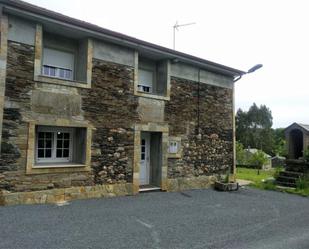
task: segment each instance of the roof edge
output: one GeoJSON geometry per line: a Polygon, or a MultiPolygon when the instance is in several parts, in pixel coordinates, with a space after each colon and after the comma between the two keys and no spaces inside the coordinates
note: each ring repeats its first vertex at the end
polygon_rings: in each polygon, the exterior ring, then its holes
{"type": "Polygon", "coordinates": [[[148,42],[107,29],[101,27],[97,25],[93,24],[55,12],[23,1],[17,0],[0,0],[0,3],[26,11],[32,13],[54,19],[61,22],[69,24],[75,26],[84,28],[93,31],[107,35],[132,43],[153,49],[161,51],[161,52],[173,55],[177,58],[177,57],[181,57],[186,59],[192,61],[202,64],[206,67],[217,68],[222,70],[227,73],[220,72],[223,74],[236,77],[241,75],[246,74],[246,72],[204,59],[188,54],[174,50],[158,45],[148,42]]]}

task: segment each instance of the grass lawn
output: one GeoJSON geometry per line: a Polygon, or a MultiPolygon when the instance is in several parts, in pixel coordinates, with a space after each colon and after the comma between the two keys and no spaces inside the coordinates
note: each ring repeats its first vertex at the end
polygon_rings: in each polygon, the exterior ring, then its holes
{"type": "Polygon", "coordinates": [[[275,170],[262,170],[243,168],[237,168],[237,179],[240,179],[252,181],[254,184],[258,184],[262,182],[261,181],[274,176],[275,170]]]}
{"type": "Polygon", "coordinates": [[[290,193],[297,194],[304,196],[309,196],[309,180],[305,180],[300,184],[296,184],[298,185],[296,189],[289,189],[291,188],[283,189],[278,189],[274,183],[270,181],[266,182],[262,181],[272,177],[273,177],[277,174],[280,169],[262,170],[243,168],[237,167],[237,173],[236,175],[237,179],[240,179],[252,181],[252,184],[249,186],[255,187],[260,189],[273,190],[278,190],[290,193]]]}

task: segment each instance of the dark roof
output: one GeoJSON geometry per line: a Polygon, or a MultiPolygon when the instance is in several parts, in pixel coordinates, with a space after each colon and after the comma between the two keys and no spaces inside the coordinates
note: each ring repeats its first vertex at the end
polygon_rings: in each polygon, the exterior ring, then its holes
{"type": "Polygon", "coordinates": [[[309,125],[305,124],[302,124],[294,122],[294,123],[290,125],[286,128],[285,127],[285,131],[286,133],[296,128],[299,128],[307,133],[309,133],[309,125]]]}
{"type": "Polygon", "coordinates": [[[309,132],[309,125],[304,124],[296,123],[297,124],[309,132]]]}
{"type": "MultiPolygon", "coordinates": [[[[182,57],[208,66],[220,69],[226,71],[226,75],[232,76],[236,76],[245,74],[245,72],[240,70],[229,67],[213,62],[197,57],[184,53],[177,51],[161,46],[128,36],[121,33],[109,30],[96,25],[73,18],[64,15],[29,3],[23,1],[17,0],[0,0],[0,3],[19,9],[32,13],[47,17],[65,23],[80,27],[114,37],[129,42],[135,43],[146,47],[155,49],[165,53],[171,54],[176,57],[182,57]]],[[[5,5],[4,8],[5,11],[5,5]]]]}

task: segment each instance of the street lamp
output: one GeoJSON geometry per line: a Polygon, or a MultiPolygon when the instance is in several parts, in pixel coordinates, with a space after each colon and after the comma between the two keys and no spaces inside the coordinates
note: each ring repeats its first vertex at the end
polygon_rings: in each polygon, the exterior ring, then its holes
{"type": "MultiPolygon", "coordinates": [[[[235,90],[233,87],[233,142],[234,146],[233,151],[234,157],[233,168],[230,167],[232,166],[229,166],[229,175],[231,172],[234,176],[235,178],[236,168],[236,132],[235,115],[235,90]],[[232,168],[233,170],[233,171],[231,170],[232,168]]],[[[251,68],[246,72],[244,72],[236,77],[235,77],[233,81],[234,83],[242,78],[243,75],[247,74],[252,73],[264,66],[261,64],[257,64],[251,68]]]]}
{"type": "Polygon", "coordinates": [[[246,74],[252,73],[261,68],[262,67],[264,66],[262,64],[258,64],[256,65],[251,68],[246,72],[243,74],[241,74],[233,80],[234,83],[242,78],[243,75],[246,74]]]}

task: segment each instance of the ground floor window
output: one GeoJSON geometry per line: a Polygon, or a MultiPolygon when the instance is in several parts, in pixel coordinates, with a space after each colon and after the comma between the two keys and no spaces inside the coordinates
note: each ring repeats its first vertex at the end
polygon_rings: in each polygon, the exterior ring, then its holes
{"type": "Polygon", "coordinates": [[[85,156],[85,152],[86,128],[61,127],[40,126],[36,126],[36,141],[35,156],[37,164],[52,163],[83,163],[85,156]]]}

